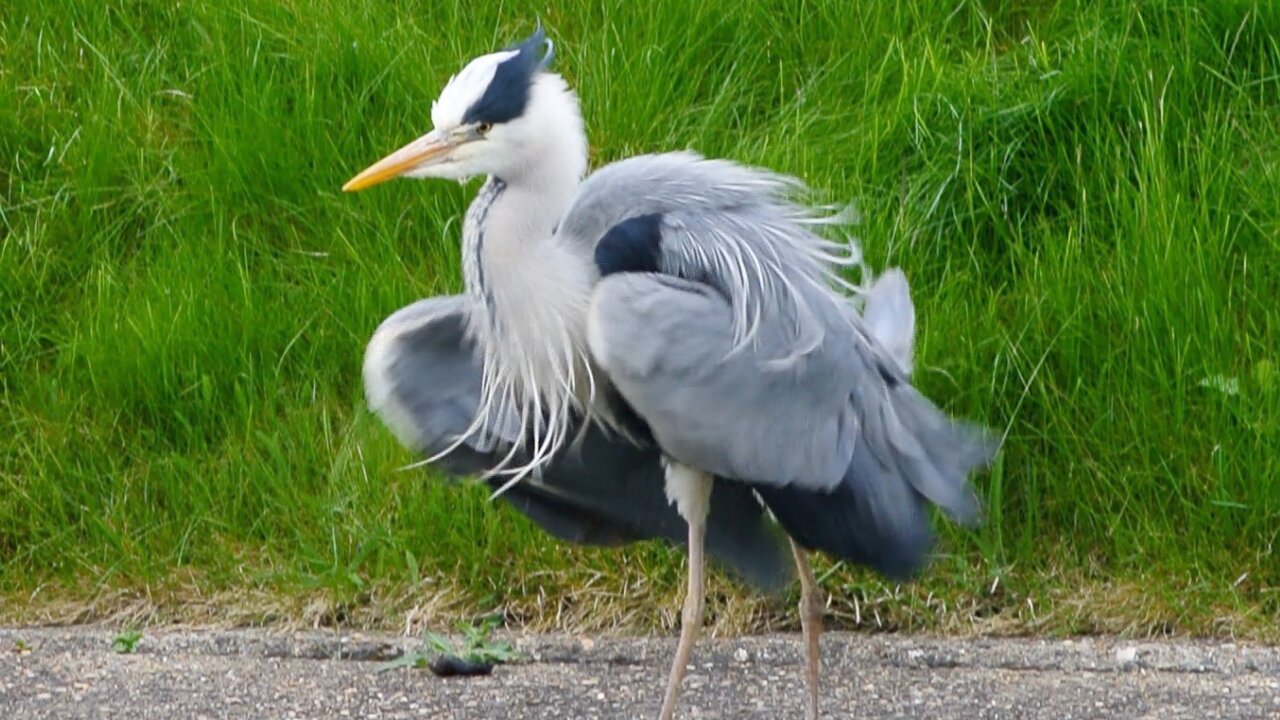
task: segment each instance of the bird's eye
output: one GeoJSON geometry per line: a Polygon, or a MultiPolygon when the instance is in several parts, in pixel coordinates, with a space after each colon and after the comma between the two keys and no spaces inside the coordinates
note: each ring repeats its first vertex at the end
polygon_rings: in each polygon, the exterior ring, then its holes
{"type": "Polygon", "coordinates": [[[476,131],[479,135],[483,136],[487,135],[492,128],[492,124],[487,122],[481,122],[476,127],[476,131]]]}

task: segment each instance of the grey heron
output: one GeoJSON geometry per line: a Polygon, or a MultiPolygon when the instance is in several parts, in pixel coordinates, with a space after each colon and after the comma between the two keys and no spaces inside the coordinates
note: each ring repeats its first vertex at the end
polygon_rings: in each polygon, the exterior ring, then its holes
{"type": "Polygon", "coordinates": [[[353,192],[395,177],[460,179],[487,176],[465,217],[462,235],[464,294],[421,300],[391,315],[374,333],[365,355],[364,378],[368,402],[403,443],[454,474],[482,474],[498,494],[556,537],[605,546],[656,536],[687,545],[688,571],[680,634],[659,718],[669,720],[702,621],[704,550],[757,586],[778,587],[799,573],[808,719],[818,716],[820,601],[806,553],[816,550],[903,579],[920,569],[932,545],[930,503],[961,522],[975,519],[980,508],[967,476],[990,461],[995,448],[982,428],[949,418],[909,383],[915,313],[901,272],[889,272],[864,291],[842,278],[843,267],[860,261],[854,244],[825,239],[822,226],[841,220],[804,202],[802,182],[764,170],[684,152],[636,156],[587,173],[587,144],[577,98],[550,66],[554,48],[540,27],[531,37],[503,50],[476,58],[449,80],[431,107],[432,130],[364,170],[343,187],[353,192]]]}

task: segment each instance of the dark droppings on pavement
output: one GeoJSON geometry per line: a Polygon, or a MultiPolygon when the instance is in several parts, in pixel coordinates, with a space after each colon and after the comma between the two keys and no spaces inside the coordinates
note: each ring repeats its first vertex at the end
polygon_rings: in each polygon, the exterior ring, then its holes
{"type": "Polygon", "coordinates": [[[455,655],[446,654],[438,657],[430,663],[430,670],[436,675],[442,677],[465,676],[465,677],[482,676],[491,674],[495,666],[495,662],[482,662],[461,658],[455,655]]]}

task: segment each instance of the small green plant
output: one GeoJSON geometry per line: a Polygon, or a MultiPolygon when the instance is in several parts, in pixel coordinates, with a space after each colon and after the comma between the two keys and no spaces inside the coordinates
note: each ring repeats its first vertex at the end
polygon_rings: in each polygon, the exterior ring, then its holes
{"type": "Polygon", "coordinates": [[[454,658],[475,666],[489,666],[511,662],[518,658],[518,653],[509,642],[492,640],[490,636],[499,623],[498,618],[487,618],[479,623],[460,623],[457,627],[462,636],[461,643],[456,643],[442,634],[428,633],[424,639],[424,645],[418,650],[407,652],[400,657],[381,664],[378,669],[384,671],[403,667],[428,668],[443,658],[454,658]]]}
{"type": "Polygon", "coordinates": [[[13,652],[20,654],[26,654],[31,652],[33,648],[29,643],[21,639],[15,639],[13,646],[13,652]]]}
{"type": "MultiPolygon", "coordinates": [[[[463,644],[460,652],[450,652],[473,662],[505,663],[516,659],[518,654],[510,643],[503,641],[492,641],[490,635],[500,622],[497,618],[490,617],[478,624],[470,625],[460,624],[459,629],[463,634],[463,644]]],[[[434,645],[452,647],[448,640],[442,636],[432,634],[427,637],[434,645]]]]}
{"type": "Polygon", "coordinates": [[[115,636],[112,641],[111,647],[114,652],[121,654],[131,654],[135,652],[137,647],[143,636],[142,632],[135,630],[128,630],[120,633],[115,636]]]}

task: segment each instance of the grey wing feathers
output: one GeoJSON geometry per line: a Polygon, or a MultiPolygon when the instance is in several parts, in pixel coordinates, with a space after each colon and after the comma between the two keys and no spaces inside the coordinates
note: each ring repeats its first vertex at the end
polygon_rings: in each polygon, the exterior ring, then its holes
{"type": "MultiPolygon", "coordinates": [[[[579,242],[598,243],[614,224],[644,213],[658,218],[658,273],[684,282],[669,293],[606,276],[597,287],[591,317],[601,320],[593,325],[631,333],[602,351],[667,364],[665,368],[617,368],[643,384],[646,397],[636,401],[620,386],[628,400],[649,421],[664,448],[670,445],[686,454],[681,460],[710,472],[743,479],[828,489],[840,482],[853,451],[855,414],[847,406],[848,364],[840,354],[853,351],[861,330],[853,302],[833,291],[840,265],[858,261],[857,249],[850,243],[842,247],[817,235],[815,226],[831,220],[790,199],[803,188],[793,179],[723,161],[704,160],[690,153],[635,157],[600,169],[585,182],[561,226],[560,234],[580,236],[579,242]]],[[[613,238],[624,241],[636,235],[624,231],[613,238]]],[[[612,376],[615,367],[598,357],[612,376]]]]}
{"type": "MultiPolygon", "coordinates": [[[[932,502],[960,521],[974,519],[978,505],[966,479],[970,471],[987,463],[995,450],[982,430],[951,420],[907,383],[915,319],[904,277],[891,272],[872,288],[866,307],[874,324],[868,329],[836,278],[840,265],[856,260],[856,249],[844,256],[813,232],[818,219],[786,198],[789,182],[757,171],[681,155],[620,162],[606,181],[584,190],[561,232],[597,229],[611,210],[619,222],[640,214],[661,214],[657,240],[644,239],[658,250],[657,272],[617,270],[597,283],[588,317],[591,351],[622,395],[649,426],[663,450],[682,463],[754,484],[789,533],[840,556],[858,560],[875,544],[893,545],[899,552],[878,551],[888,572],[907,572],[923,559],[930,535],[923,503],[932,502]],[[847,519],[803,532],[793,525],[842,511],[847,519]],[[654,186],[626,187],[623,177],[654,186]],[[846,525],[851,517],[863,518],[860,528],[846,525]]],[[[611,235],[622,242],[644,234],[630,231],[611,235]]]]}
{"type": "Polygon", "coordinates": [[[932,538],[924,502],[934,503],[958,521],[976,520],[978,505],[966,476],[989,461],[995,448],[981,430],[950,419],[912,387],[893,362],[832,333],[822,346],[785,369],[767,367],[776,347],[772,323],[762,322],[757,339],[760,349],[732,353],[731,309],[721,296],[701,283],[653,274],[619,274],[601,280],[591,308],[591,349],[614,385],[650,427],[662,450],[681,462],[751,484],[790,535],[804,546],[874,567],[894,577],[907,577],[923,563],[932,538]]]}
{"type": "Polygon", "coordinates": [[[721,295],[705,284],[664,275],[628,273],[608,276],[597,285],[589,315],[589,340],[593,355],[606,371],[611,382],[649,426],[660,446],[676,460],[716,475],[775,485],[793,484],[827,491],[843,478],[856,441],[856,412],[848,403],[850,383],[836,359],[827,353],[813,353],[788,368],[766,369],[760,357],[774,357],[789,344],[775,322],[762,323],[755,341],[755,348],[730,354],[734,344],[731,307],[721,295]]]}
{"type": "Polygon", "coordinates": [[[803,184],[794,178],[721,160],[705,159],[691,152],[637,156],[607,165],[586,179],[563,219],[557,234],[567,241],[595,245],[610,228],[636,215],[660,214],[674,228],[688,223],[687,232],[668,233],[666,261],[710,274],[712,280],[744,287],[758,279],[768,282],[774,274],[825,282],[841,282],[832,266],[854,265],[861,259],[855,244],[832,242],[810,231],[814,226],[843,223],[847,216],[791,201],[806,190],[803,184]]]}
{"type": "MultiPolygon", "coordinates": [[[[421,300],[392,314],[378,328],[366,349],[363,371],[366,396],[370,409],[379,415],[403,445],[412,450],[432,455],[444,451],[471,426],[480,389],[480,366],[472,353],[461,351],[470,345],[467,335],[468,300],[462,296],[448,296],[421,300]]],[[[505,435],[511,441],[519,429],[511,426],[490,428],[490,432],[472,435],[444,460],[453,472],[470,473],[483,469],[485,458],[494,450],[492,438],[505,435]]]]}
{"type": "Polygon", "coordinates": [[[613,226],[632,216],[656,213],[662,214],[681,209],[693,212],[739,206],[757,198],[781,197],[802,187],[796,179],[747,168],[725,161],[703,159],[696,154],[687,152],[636,156],[607,165],[594,172],[584,181],[566,213],[558,232],[562,236],[593,244],[613,226]]]}
{"type": "Polygon", "coordinates": [[[966,475],[987,463],[995,449],[982,430],[949,419],[907,384],[892,387],[889,400],[881,407],[881,417],[869,416],[862,425],[862,434],[843,481],[829,493],[794,487],[760,486],[756,490],[790,535],[804,547],[822,550],[839,558],[868,565],[894,579],[907,580],[925,564],[934,540],[927,513],[927,502],[936,503],[956,519],[967,522],[976,519],[979,505],[966,483],[966,475]]]}
{"type": "MultiPolygon", "coordinates": [[[[364,371],[367,401],[406,447],[428,456],[443,452],[470,429],[480,398],[481,366],[466,330],[469,307],[466,297],[454,296],[419,301],[390,316],[377,330],[366,351],[364,371]]],[[[500,497],[555,537],[580,544],[613,545],[649,538],[662,538],[679,544],[686,539],[685,524],[665,498],[659,453],[652,447],[634,446],[591,425],[578,443],[562,451],[538,473],[510,488],[500,497]]],[[[772,528],[758,500],[746,486],[716,480],[706,542],[711,555],[757,586],[776,588],[791,578],[791,565],[783,538],[772,528]]],[[[472,435],[437,461],[438,466],[454,476],[478,474],[495,466],[508,449],[479,437],[514,439],[515,423],[472,435]]],[[[490,480],[495,489],[501,479],[490,480]]]]}

